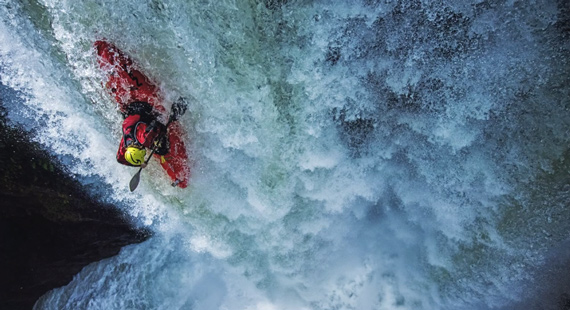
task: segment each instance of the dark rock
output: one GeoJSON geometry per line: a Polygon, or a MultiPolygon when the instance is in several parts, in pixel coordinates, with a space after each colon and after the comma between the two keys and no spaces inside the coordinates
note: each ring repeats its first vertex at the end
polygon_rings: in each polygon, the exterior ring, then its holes
{"type": "Polygon", "coordinates": [[[7,126],[3,118],[4,113],[0,113],[0,309],[31,309],[38,298],[51,289],[65,285],[86,265],[117,254],[122,247],[129,244],[141,242],[148,238],[149,232],[144,229],[135,227],[117,208],[109,204],[101,203],[87,193],[85,189],[36,144],[28,142],[28,134],[20,130],[7,126]]]}

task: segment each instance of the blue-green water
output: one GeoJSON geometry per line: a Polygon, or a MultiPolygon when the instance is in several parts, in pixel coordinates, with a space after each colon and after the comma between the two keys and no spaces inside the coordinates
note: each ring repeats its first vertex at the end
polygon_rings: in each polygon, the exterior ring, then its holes
{"type": "Polygon", "coordinates": [[[68,286],[48,292],[36,305],[37,309],[559,309],[569,293],[570,191],[569,6],[562,1],[457,1],[453,3],[427,1],[128,1],[0,0],[0,81],[20,97],[6,102],[11,120],[35,129],[37,139],[87,185],[156,232],[146,243],[126,247],[117,257],[87,266],[68,286]],[[144,170],[140,187],[131,194],[127,185],[135,170],[115,164],[121,121],[114,102],[103,87],[91,44],[101,37],[111,41],[133,57],[140,68],[160,86],[169,103],[180,96],[190,98],[189,112],[180,120],[188,132],[188,150],[192,158],[192,181],[187,189],[172,188],[157,163],[144,170]]]}

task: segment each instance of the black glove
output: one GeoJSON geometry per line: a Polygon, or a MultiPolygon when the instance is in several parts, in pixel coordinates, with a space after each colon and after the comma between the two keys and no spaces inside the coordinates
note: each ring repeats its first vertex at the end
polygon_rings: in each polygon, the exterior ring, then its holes
{"type": "Polygon", "coordinates": [[[180,116],[184,115],[187,109],[187,103],[185,98],[181,97],[172,105],[172,120],[174,121],[178,120],[180,116]]]}
{"type": "Polygon", "coordinates": [[[168,152],[169,154],[169,147],[170,149],[169,141],[166,135],[162,135],[156,139],[155,142],[155,154],[160,155],[166,155],[168,152]]]}

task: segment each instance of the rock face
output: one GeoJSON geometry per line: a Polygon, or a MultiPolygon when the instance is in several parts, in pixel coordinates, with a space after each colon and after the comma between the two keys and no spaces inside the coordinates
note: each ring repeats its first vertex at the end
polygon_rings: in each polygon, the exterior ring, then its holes
{"type": "Polygon", "coordinates": [[[123,246],[144,241],[148,238],[149,232],[141,228],[137,228],[117,209],[111,205],[99,203],[96,199],[88,195],[79,183],[67,174],[36,144],[29,143],[25,133],[7,126],[2,116],[2,107],[0,101],[0,309],[31,309],[38,298],[51,289],[65,285],[70,282],[75,274],[88,264],[117,254],[123,246]]]}

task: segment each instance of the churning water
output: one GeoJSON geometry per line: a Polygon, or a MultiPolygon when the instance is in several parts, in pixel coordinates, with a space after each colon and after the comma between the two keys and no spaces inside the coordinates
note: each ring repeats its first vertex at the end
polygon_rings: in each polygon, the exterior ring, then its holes
{"type": "Polygon", "coordinates": [[[112,202],[157,233],[148,241],[124,248],[118,256],[87,266],[69,285],[49,292],[36,305],[36,309],[555,309],[568,302],[570,289],[570,63],[570,8],[567,1],[465,0],[456,1],[392,0],[333,1],[241,0],[132,0],[0,0],[0,67],[2,84],[18,96],[4,100],[12,122],[32,128],[41,143],[93,192],[112,202]],[[134,170],[114,162],[122,121],[115,104],[102,86],[92,44],[103,37],[132,56],[140,68],[158,83],[170,102],[182,95],[190,100],[189,112],[180,120],[188,132],[188,149],[193,160],[191,185],[185,190],[173,188],[156,163],[143,172],[141,186],[132,194],[127,187],[134,170]]]}

